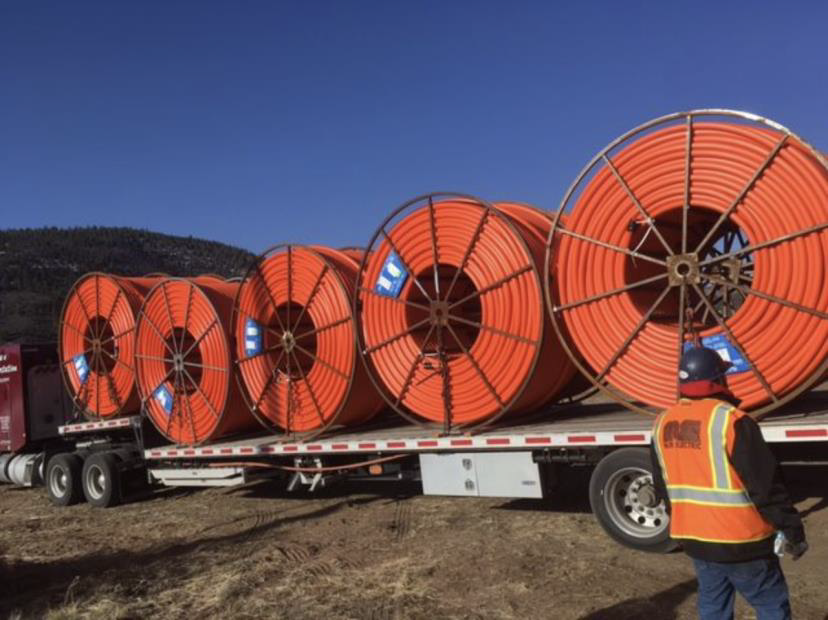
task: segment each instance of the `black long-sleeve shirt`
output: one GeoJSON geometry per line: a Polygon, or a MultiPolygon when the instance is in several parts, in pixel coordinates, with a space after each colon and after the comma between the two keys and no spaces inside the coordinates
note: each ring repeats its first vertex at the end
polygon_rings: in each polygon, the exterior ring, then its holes
{"type": "MultiPolygon", "coordinates": [[[[734,422],[735,439],[732,450],[728,457],[730,462],[740,477],[751,500],[763,518],[777,530],[781,530],[789,541],[795,543],[805,540],[804,528],[800,517],[791,500],[782,478],[781,471],[773,454],[762,436],[759,426],[752,418],[745,416],[734,422]]],[[[705,542],[687,539],[681,541],[685,551],[690,557],[717,562],[739,562],[773,556],[773,536],[764,540],[739,544],[705,542]]],[[[663,476],[653,444],[650,449],[654,475],[654,484],[659,497],[664,498],[669,513],[671,508],[663,476]]]]}

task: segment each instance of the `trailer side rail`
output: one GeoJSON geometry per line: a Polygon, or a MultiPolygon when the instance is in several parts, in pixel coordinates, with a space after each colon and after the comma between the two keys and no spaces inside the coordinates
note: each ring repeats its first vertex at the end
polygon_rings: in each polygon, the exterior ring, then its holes
{"type": "MultiPolygon", "coordinates": [[[[306,442],[288,440],[280,436],[265,436],[233,441],[220,442],[205,446],[166,446],[145,450],[145,458],[149,460],[236,457],[254,457],[387,452],[407,452],[414,453],[440,451],[477,451],[636,446],[647,446],[650,442],[652,421],[636,414],[631,416],[617,415],[611,416],[599,416],[589,419],[571,420],[504,429],[473,435],[438,436],[434,430],[411,427],[400,427],[379,431],[353,432],[322,440],[318,439],[306,442]]],[[[773,420],[761,423],[761,429],[766,440],[771,443],[828,441],[828,412],[823,414],[773,420]]]]}
{"type": "Polygon", "coordinates": [[[76,435],[90,432],[91,431],[108,430],[133,427],[140,424],[140,416],[130,416],[128,417],[122,417],[109,420],[105,420],[76,423],[60,426],[58,429],[59,434],[64,436],[71,435],[76,435]]]}

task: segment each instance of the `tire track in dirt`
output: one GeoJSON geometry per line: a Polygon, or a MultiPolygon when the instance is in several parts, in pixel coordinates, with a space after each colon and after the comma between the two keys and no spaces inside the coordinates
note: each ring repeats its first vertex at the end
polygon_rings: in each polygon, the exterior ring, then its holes
{"type": "Polygon", "coordinates": [[[355,570],[363,567],[363,563],[357,561],[349,558],[343,558],[338,556],[327,560],[317,559],[301,569],[311,576],[318,578],[333,576],[343,570],[355,570]]]}
{"type": "Polygon", "coordinates": [[[302,564],[309,561],[318,553],[318,549],[313,545],[306,545],[297,543],[276,544],[275,550],[279,553],[287,560],[292,563],[302,564]]]}
{"type": "Polygon", "coordinates": [[[397,501],[396,506],[395,516],[390,528],[394,533],[395,542],[401,542],[409,532],[411,524],[411,502],[407,499],[402,499],[397,501]]]}
{"type": "Polygon", "coordinates": [[[368,615],[368,620],[402,620],[402,611],[398,603],[389,601],[384,601],[368,615]]]}
{"type": "Polygon", "coordinates": [[[284,518],[282,510],[272,510],[270,511],[258,511],[244,515],[238,517],[229,521],[212,525],[199,530],[198,534],[213,533],[218,532],[218,536],[224,536],[229,534],[240,535],[239,541],[245,541],[252,537],[255,533],[268,526],[276,524],[280,519],[284,518]]]}
{"type": "MultiPolygon", "coordinates": [[[[412,519],[412,508],[410,498],[403,498],[396,501],[394,518],[388,527],[392,534],[393,539],[395,543],[401,543],[406,537],[410,531],[412,519]]],[[[384,600],[377,607],[372,610],[368,616],[368,620],[401,620],[405,617],[400,600],[384,600]]]]}

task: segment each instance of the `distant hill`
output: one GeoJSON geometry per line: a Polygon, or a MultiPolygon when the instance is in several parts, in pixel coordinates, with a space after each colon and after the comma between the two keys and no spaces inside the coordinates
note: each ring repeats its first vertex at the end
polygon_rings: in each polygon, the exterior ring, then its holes
{"type": "Polygon", "coordinates": [[[56,341],[59,318],[65,296],[75,281],[84,273],[98,271],[128,276],[139,276],[158,271],[175,276],[193,276],[208,273],[229,277],[243,275],[254,257],[250,252],[221,243],[189,237],[179,237],[129,228],[92,227],[67,229],[51,228],[11,230],[0,231],[0,342],[39,342],[56,341]]]}

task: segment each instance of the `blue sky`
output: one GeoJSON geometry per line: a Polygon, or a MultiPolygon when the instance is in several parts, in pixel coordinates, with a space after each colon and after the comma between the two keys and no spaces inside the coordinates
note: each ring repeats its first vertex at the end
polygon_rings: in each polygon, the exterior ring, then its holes
{"type": "Polygon", "coordinates": [[[363,245],[389,211],[415,195],[440,190],[468,192],[491,200],[512,199],[555,209],[573,178],[598,149],[637,124],[666,113],[700,107],[725,107],[749,110],[781,122],[822,150],[828,150],[828,75],[824,39],[828,3],[714,2],[679,3],[599,2],[328,1],[62,1],[0,0],[0,227],[114,225],[220,240],[258,252],[277,242],[363,245]]]}

